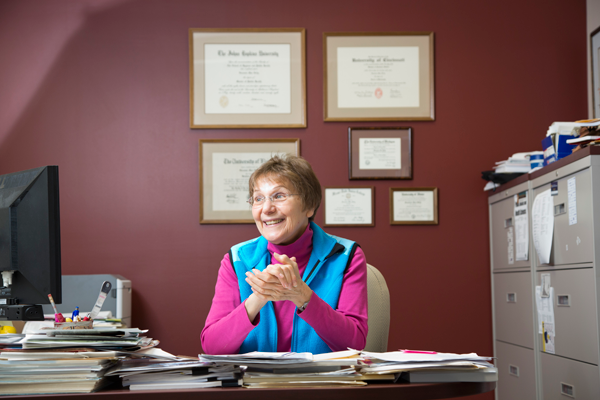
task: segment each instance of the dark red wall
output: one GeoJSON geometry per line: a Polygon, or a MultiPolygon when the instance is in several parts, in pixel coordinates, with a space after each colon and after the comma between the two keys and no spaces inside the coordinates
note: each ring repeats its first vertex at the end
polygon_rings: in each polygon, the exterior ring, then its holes
{"type": "MultiPolygon", "coordinates": [[[[50,164],[60,165],[63,274],[119,273],[132,280],[134,289],[133,324],[146,329],[170,353],[194,355],[202,351],[198,338],[210,305],[220,260],[231,245],[258,235],[254,225],[198,225],[198,138],[301,138],[302,155],[310,161],[323,185],[376,185],[376,228],[331,228],[328,232],[360,242],[370,263],[382,270],[392,294],[392,316],[389,349],[410,348],[492,354],[492,338],[487,204],[480,173],[513,153],[540,149],[540,142],[552,121],[586,118],[586,54],[585,1],[521,1],[347,0],[163,1],[2,0],[0,8],[0,174],[50,164]],[[188,81],[188,28],[196,27],[306,27],[308,128],[267,130],[193,130],[189,128],[188,81]],[[323,123],[322,33],[328,31],[434,31],[435,35],[435,122],[364,123],[323,123]],[[347,181],[347,126],[412,126],[414,179],[410,181],[347,181]],[[389,226],[388,187],[438,186],[440,222],[438,226],[389,226]]],[[[322,224],[322,212],[315,220],[322,224]]]]}

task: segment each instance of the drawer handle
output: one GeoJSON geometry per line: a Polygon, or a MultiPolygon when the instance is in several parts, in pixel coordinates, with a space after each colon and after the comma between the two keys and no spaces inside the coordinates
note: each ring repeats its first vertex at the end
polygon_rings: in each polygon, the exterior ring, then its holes
{"type": "Polygon", "coordinates": [[[516,303],[517,301],[517,294],[515,293],[507,293],[507,303],[516,303]]]}
{"type": "Polygon", "coordinates": [[[514,365],[510,365],[509,363],[509,375],[516,376],[514,377],[519,377],[519,367],[514,365]]]}
{"type": "Polygon", "coordinates": [[[513,226],[513,221],[512,217],[507,219],[504,222],[505,229],[506,228],[508,228],[513,226]]]}
{"type": "Polygon", "coordinates": [[[554,215],[555,217],[559,215],[564,214],[566,213],[565,204],[563,203],[554,206],[554,215]]]}
{"type": "Polygon", "coordinates": [[[568,384],[561,382],[561,394],[568,396],[568,397],[575,398],[575,389],[573,385],[568,384]]]}
{"type": "Polygon", "coordinates": [[[557,295],[557,306],[562,307],[570,307],[571,305],[570,299],[570,295],[566,294],[564,295],[557,295]]]}

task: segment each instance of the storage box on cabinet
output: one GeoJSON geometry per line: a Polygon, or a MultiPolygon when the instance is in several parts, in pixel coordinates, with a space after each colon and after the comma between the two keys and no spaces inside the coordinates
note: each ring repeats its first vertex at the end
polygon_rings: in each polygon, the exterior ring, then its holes
{"type": "Polygon", "coordinates": [[[498,369],[497,400],[531,400],[536,398],[536,386],[535,369],[534,352],[533,350],[501,342],[496,342],[496,364],[498,369]]]}
{"type": "Polygon", "coordinates": [[[494,298],[496,325],[496,339],[533,349],[534,345],[534,336],[531,331],[534,328],[531,280],[531,274],[528,270],[524,272],[516,272],[494,273],[494,298]]]}
{"type": "MultiPolygon", "coordinates": [[[[550,264],[556,266],[593,262],[593,228],[592,205],[591,173],[589,168],[570,173],[574,168],[571,164],[552,172],[533,181],[534,186],[533,197],[552,188],[552,182],[556,182],[557,194],[552,196],[554,207],[554,227],[552,252],[550,264]],[[575,217],[569,210],[570,201],[569,196],[569,181],[575,186],[574,195],[570,198],[575,200],[576,222],[568,220],[570,216],[575,217]]],[[[541,265],[537,268],[545,266],[541,265]]]]}
{"type": "Polygon", "coordinates": [[[555,400],[578,399],[585,400],[600,399],[600,383],[598,366],[576,361],[553,355],[542,353],[540,359],[541,365],[543,400],[555,400]]]}
{"type": "MultiPolygon", "coordinates": [[[[540,285],[541,279],[541,274],[550,274],[550,286],[554,288],[553,304],[555,319],[555,353],[554,354],[598,365],[598,337],[595,279],[594,268],[585,268],[538,272],[536,278],[536,285],[540,285]]],[[[543,335],[539,334],[540,350],[542,347],[543,335]]]]}
{"type": "Polygon", "coordinates": [[[515,257],[516,242],[515,234],[514,219],[515,195],[527,190],[528,184],[526,182],[505,190],[489,198],[491,224],[490,222],[491,232],[493,267],[494,270],[502,270],[516,268],[529,268],[531,264],[529,260],[517,261],[515,257]]]}

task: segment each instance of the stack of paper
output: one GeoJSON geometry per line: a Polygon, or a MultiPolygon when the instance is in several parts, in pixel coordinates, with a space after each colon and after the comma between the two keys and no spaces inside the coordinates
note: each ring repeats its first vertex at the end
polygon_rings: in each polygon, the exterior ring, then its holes
{"type": "Polygon", "coordinates": [[[497,381],[497,370],[490,362],[493,358],[479,356],[475,353],[465,354],[408,351],[384,352],[383,353],[361,352],[364,363],[359,372],[377,374],[398,374],[399,381],[418,382],[446,382],[463,381],[474,382],[497,381]]]}
{"type": "Polygon", "coordinates": [[[77,393],[84,393],[97,391],[111,384],[120,382],[119,377],[109,377],[106,373],[109,369],[117,364],[118,360],[134,357],[147,357],[147,353],[159,342],[141,335],[147,331],[136,329],[106,329],[44,330],[26,334],[0,335],[0,394],[77,393]]]}
{"type": "Polygon", "coordinates": [[[573,133],[578,137],[566,141],[567,144],[576,146],[572,151],[574,152],[586,147],[596,145],[600,145],[600,119],[596,119],[594,120],[589,120],[579,121],[574,125],[578,125],[573,129],[573,133]]]}
{"type": "Polygon", "coordinates": [[[169,355],[160,359],[151,359],[147,358],[122,360],[105,375],[108,376],[119,376],[122,380],[122,385],[132,390],[155,390],[186,389],[227,386],[241,386],[242,370],[232,365],[222,366],[216,366],[212,363],[169,355]]]}
{"type": "Polygon", "coordinates": [[[264,353],[256,352],[239,355],[229,355],[219,356],[199,355],[200,361],[211,361],[219,365],[240,365],[244,371],[243,382],[245,387],[253,388],[278,387],[353,386],[360,386],[365,385],[367,380],[392,381],[396,378],[393,374],[370,374],[356,371],[360,364],[359,351],[353,350],[315,355],[309,353],[264,353]]]}
{"type": "Polygon", "coordinates": [[[0,356],[0,394],[4,395],[13,394],[67,393],[84,393],[96,391],[112,383],[111,379],[104,377],[106,370],[117,362],[116,354],[112,351],[105,354],[98,354],[75,357],[68,356],[64,357],[63,353],[42,352],[38,353],[2,352],[0,356]]]}
{"type": "Polygon", "coordinates": [[[528,173],[530,170],[530,162],[529,157],[532,152],[528,152],[524,153],[516,153],[514,154],[506,160],[496,162],[494,167],[495,173],[528,173]]]}
{"type": "Polygon", "coordinates": [[[97,329],[84,329],[62,330],[51,329],[25,334],[25,336],[20,342],[23,349],[64,348],[98,348],[106,350],[136,350],[151,345],[152,339],[140,335],[148,331],[135,328],[120,329],[108,328],[99,328],[97,329]]]}

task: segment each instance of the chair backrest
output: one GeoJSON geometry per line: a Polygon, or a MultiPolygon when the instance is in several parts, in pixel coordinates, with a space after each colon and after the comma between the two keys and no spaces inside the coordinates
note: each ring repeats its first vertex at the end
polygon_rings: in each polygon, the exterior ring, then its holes
{"type": "Polygon", "coordinates": [[[376,268],[367,263],[367,279],[368,301],[369,330],[367,337],[365,351],[382,352],[387,351],[390,320],[390,297],[387,285],[383,276],[376,268]]]}

